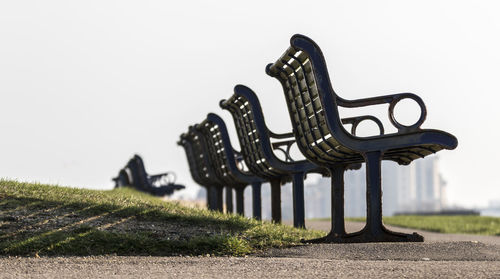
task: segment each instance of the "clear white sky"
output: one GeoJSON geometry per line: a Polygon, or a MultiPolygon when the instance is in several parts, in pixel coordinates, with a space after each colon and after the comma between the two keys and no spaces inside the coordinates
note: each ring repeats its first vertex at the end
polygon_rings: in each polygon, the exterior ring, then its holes
{"type": "MultiPolygon", "coordinates": [[[[234,134],[234,128],[228,113],[218,108],[218,101],[231,95],[234,84],[241,83],[250,86],[259,94],[269,126],[278,132],[289,131],[290,125],[280,84],[263,73],[265,65],[279,57],[288,45],[290,36],[298,32],[313,38],[321,47],[326,57],[334,88],[343,98],[354,99],[399,92],[413,92],[422,97],[429,112],[424,127],[446,130],[458,137],[459,145],[456,150],[440,152],[442,173],[447,181],[450,202],[466,205],[486,205],[488,200],[500,199],[499,159],[500,85],[500,1],[247,1],[243,4],[230,1],[63,1],[0,1],[0,177],[109,190],[113,186],[110,180],[134,153],[142,154],[150,173],[174,170],[178,173],[179,181],[194,189],[182,148],[176,145],[177,138],[189,125],[201,121],[209,111],[221,114],[234,134]]],[[[378,114],[386,121],[386,107],[377,107],[378,114]]],[[[412,114],[403,112],[401,118],[410,118],[412,114]]],[[[346,111],[345,116],[356,113],[346,111]]]]}

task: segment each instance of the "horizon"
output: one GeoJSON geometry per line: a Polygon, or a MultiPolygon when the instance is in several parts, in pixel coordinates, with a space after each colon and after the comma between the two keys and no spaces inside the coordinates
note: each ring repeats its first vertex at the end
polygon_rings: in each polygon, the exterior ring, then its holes
{"type": "MultiPolygon", "coordinates": [[[[289,45],[290,36],[297,33],[309,36],[320,46],[325,56],[333,88],[342,97],[350,100],[410,91],[421,97],[427,108],[427,118],[422,127],[447,131],[458,138],[458,149],[438,152],[442,174],[447,183],[449,203],[475,208],[487,206],[490,201],[500,200],[500,183],[496,175],[495,163],[500,154],[495,138],[500,138],[500,131],[487,126],[500,122],[499,104],[500,42],[500,18],[496,15],[500,2],[484,1],[479,4],[466,1],[421,1],[413,3],[395,1],[317,3],[315,11],[297,16],[286,11],[286,7],[300,7],[300,1],[269,2],[260,1],[238,5],[230,1],[211,3],[196,1],[172,4],[156,1],[137,3],[130,1],[89,1],[84,4],[50,1],[7,2],[0,4],[0,94],[3,100],[0,115],[1,142],[0,147],[0,177],[29,181],[95,189],[112,189],[112,179],[135,153],[142,154],[148,174],[175,171],[179,182],[187,188],[174,196],[193,197],[198,188],[191,178],[183,149],[176,145],[177,139],[189,126],[202,121],[210,111],[216,113],[226,121],[234,148],[239,149],[233,122],[228,112],[217,107],[219,100],[230,97],[236,84],[246,84],[258,94],[269,129],[279,133],[292,131],[280,83],[265,74],[263,67],[279,58],[289,45]]],[[[341,117],[370,113],[381,119],[388,132],[395,131],[387,117],[387,105],[366,109],[341,109],[341,117]]],[[[396,106],[397,118],[409,123],[420,115],[412,103],[396,106]]],[[[363,132],[367,135],[374,131],[368,124],[363,132]]]]}

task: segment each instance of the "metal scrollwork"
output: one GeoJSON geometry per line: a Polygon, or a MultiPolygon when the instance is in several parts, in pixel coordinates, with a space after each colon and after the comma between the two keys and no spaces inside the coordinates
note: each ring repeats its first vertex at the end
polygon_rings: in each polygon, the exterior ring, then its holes
{"type": "Polygon", "coordinates": [[[423,101],[420,97],[412,94],[401,95],[395,98],[390,102],[389,109],[389,119],[394,126],[398,129],[398,132],[407,131],[418,130],[424,121],[425,121],[427,112],[426,111],[426,107],[423,101]],[[420,117],[416,123],[412,125],[408,126],[402,124],[398,122],[395,118],[394,113],[394,109],[397,103],[404,99],[411,99],[417,102],[420,107],[421,111],[420,117]]]}
{"type": "Polygon", "coordinates": [[[380,135],[383,135],[385,131],[382,123],[379,119],[374,116],[369,115],[365,115],[365,116],[354,117],[350,118],[346,118],[342,119],[342,123],[345,124],[352,124],[351,131],[351,135],[356,135],[356,130],[358,126],[361,122],[366,120],[370,120],[376,123],[379,128],[380,135]]]}
{"type": "Polygon", "coordinates": [[[295,140],[288,140],[290,141],[285,141],[273,143],[273,150],[277,150],[283,152],[285,156],[285,161],[288,162],[294,162],[295,160],[291,157],[290,152],[291,147],[295,142],[295,140]],[[286,146],[286,149],[285,149],[281,146],[286,146]]]}

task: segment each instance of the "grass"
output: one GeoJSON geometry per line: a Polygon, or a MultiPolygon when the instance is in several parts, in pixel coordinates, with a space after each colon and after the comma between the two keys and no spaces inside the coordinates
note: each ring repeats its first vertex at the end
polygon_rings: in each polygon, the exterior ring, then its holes
{"type": "Polygon", "coordinates": [[[166,202],[154,197],[129,189],[118,189],[110,191],[87,190],[13,181],[2,179],[0,183],[0,255],[16,255],[29,256],[46,255],[50,256],[65,255],[104,255],[108,254],[127,255],[227,255],[241,256],[274,247],[285,247],[300,245],[300,240],[324,236],[323,232],[301,229],[248,219],[240,216],[223,214],[202,209],[184,207],[174,202],[166,202]]]}
{"type": "MultiPolygon", "coordinates": [[[[443,215],[429,216],[407,215],[398,216],[383,217],[384,224],[387,224],[402,227],[418,229],[429,231],[442,233],[465,234],[474,234],[485,235],[500,236],[500,218],[498,217],[475,216],[471,215],[458,215],[449,216],[443,215]]],[[[365,218],[350,218],[346,220],[364,222],[365,218]]]]}

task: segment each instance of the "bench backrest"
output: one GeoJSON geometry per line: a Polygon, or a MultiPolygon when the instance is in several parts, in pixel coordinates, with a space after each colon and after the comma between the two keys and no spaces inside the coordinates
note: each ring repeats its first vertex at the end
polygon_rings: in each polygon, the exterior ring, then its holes
{"type": "Polygon", "coordinates": [[[183,134],[182,134],[178,143],[180,145],[184,148],[188,162],[189,167],[191,175],[194,181],[199,184],[204,186],[208,186],[205,184],[207,183],[202,175],[199,170],[200,167],[198,166],[199,162],[198,158],[195,156],[191,142],[186,139],[187,135],[183,134]]]}
{"type": "Polygon", "coordinates": [[[117,181],[117,185],[118,187],[125,186],[130,186],[131,182],[130,181],[129,175],[125,169],[121,169],[118,176],[117,181]]]}
{"type": "Polygon", "coordinates": [[[199,129],[207,140],[207,146],[209,147],[210,155],[218,176],[221,179],[228,185],[233,185],[237,184],[246,185],[261,179],[259,179],[248,173],[246,173],[237,167],[236,155],[230,141],[226,126],[222,118],[215,114],[209,113],[206,119],[199,125],[199,129]]]}
{"type": "Polygon", "coordinates": [[[207,146],[209,150],[209,154],[215,170],[219,178],[229,185],[234,184],[237,179],[232,175],[238,171],[232,146],[228,145],[227,140],[223,140],[223,136],[227,136],[227,131],[224,123],[220,117],[214,114],[209,114],[206,120],[199,124],[199,130],[203,135],[206,140],[207,146]],[[217,124],[213,121],[214,119],[220,123],[217,124]]]}
{"type": "Polygon", "coordinates": [[[194,127],[190,127],[189,132],[181,136],[181,142],[185,149],[188,160],[192,174],[194,180],[199,184],[205,186],[213,186],[222,185],[221,181],[216,177],[214,168],[208,153],[208,148],[205,143],[203,139],[203,135],[199,132],[194,129],[194,127]]]}
{"type": "Polygon", "coordinates": [[[137,154],[128,162],[128,167],[131,173],[131,183],[136,187],[139,189],[145,189],[149,188],[150,184],[144,165],[142,158],[138,155],[137,154]]]}
{"type": "Polygon", "coordinates": [[[294,35],[290,41],[291,46],[287,50],[276,62],[267,66],[266,72],[279,80],[283,87],[298,146],[305,156],[316,161],[344,159],[353,156],[353,151],[345,147],[341,139],[347,135],[347,131],[342,126],[337,107],[337,96],[331,85],[325,61],[319,46],[310,39],[301,35],[294,35]]]}
{"type": "Polygon", "coordinates": [[[284,175],[270,165],[271,160],[276,160],[272,151],[271,143],[259,100],[252,90],[242,85],[237,85],[234,90],[234,94],[227,100],[223,100],[219,103],[222,108],[227,110],[232,114],[234,121],[244,160],[250,171],[255,174],[262,177],[273,178],[284,175]]]}

